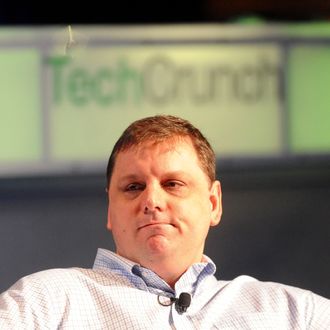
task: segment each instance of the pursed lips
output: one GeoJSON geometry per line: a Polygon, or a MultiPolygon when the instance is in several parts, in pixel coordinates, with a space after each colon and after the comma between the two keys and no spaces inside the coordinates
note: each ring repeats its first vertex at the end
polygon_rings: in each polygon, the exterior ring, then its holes
{"type": "Polygon", "coordinates": [[[158,226],[164,226],[168,225],[172,226],[174,225],[168,222],[154,221],[155,222],[150,222],[142,224],[143,225],[138,226],[138,230],[149,227],[158,226]]]}

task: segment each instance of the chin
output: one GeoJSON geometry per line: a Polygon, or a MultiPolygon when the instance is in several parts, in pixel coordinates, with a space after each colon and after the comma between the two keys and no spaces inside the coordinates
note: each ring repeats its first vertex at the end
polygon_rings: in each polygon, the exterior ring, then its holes
{"type": "Polygon", "coordinates": [[[154,254],[158,254],[162,255],[163,254],[165,255],[169,253],[170,249],[170,241],[165,237],[161,235],[156,235],[149,238],[147,243],[148,245],[147,247],[150,253],[154,254]]]}

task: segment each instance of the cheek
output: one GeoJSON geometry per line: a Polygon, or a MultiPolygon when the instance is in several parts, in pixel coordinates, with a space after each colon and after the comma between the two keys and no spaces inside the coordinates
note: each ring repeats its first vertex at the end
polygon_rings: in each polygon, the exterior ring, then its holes
{"type": "Polygon", "coordinates": [[[126,244],[129,239],[129,236],[124,222],[113,221],[112,224],[112,228],[111,230],[114,241],[117,248],[117,249],[122,247],[122,246],[126,244]]]}
{"type": "Polygon", "coordinates": [[[192,228],[192,230],[196,232],[200,231],[204,231],[208,229],[210,225],[211,215],[211,207],[209,202],[205,201],[195,200],[194,202],[189,205],[184,209],[182,214],[183,216],[192,228]]]}
{"type": "Polygon", "coordinates": [[[204,216],[210,212],[211,208],[211,204],[209,200],[202,194],[197,194],[199,195],[192,197],[194,198],[189,199],[188,203],[186,203],[186,208],[190,208],[189,209],[192,214],[203,214],[204,216]]]}
{"type": "Polygon", "coordinates": [[[127,234],[129,231],[129,229],[134,227],[134,220],[135,218],[132,213],[132,209],[131,205],[126,203],[122,205],[116,204],[114,203],[110,209],[109,208],[108,225],[111,223],[111,230],[114,236],[121,236],[127,234]]]}

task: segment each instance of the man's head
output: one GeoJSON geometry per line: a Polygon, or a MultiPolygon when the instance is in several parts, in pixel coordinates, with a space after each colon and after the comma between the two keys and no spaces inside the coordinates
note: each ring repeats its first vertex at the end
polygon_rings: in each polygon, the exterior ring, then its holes
{"type": "Polygon", "coordinates": [[[202,168],[212,183],[215,179],[216,171],[216,161],[214,152],[208,141],[199,130],[188,121],[181,118],[169,115],[158,115],[156,116],[144,118],[136,121],[126,128],[116,143],[110,156],[107,168],[107,188],[109,188],[113,170],[118,153],[128,149],[142,144],[148,141],[159,142],[171,139],[190,138],[195,149],[202,168]]]}
{"type": "Polygon", "coordinates": [[[219,181],[214,180],[215,172],[215,159],[214,154],[209,144],[199,131],[188,122],[182,119],[170,116],[156,116],[137,121],[130,125],[116,144],[110,159],[108,169],[108,192],[109,202],[107,227],[112,231],[118,254],[154,271],[168,283],[173,286],[176,281],[191,264],[202,261],[203,250],[209,227],[219,223],[222,210],[221,201],[221,190],[219,181]]]}

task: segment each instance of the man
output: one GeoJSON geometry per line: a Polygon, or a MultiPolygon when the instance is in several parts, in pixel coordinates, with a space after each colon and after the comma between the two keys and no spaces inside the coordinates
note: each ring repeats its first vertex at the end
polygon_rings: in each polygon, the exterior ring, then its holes
{"type": "Polygon", "coordinates": [[[205,240],[210,227],[219,224],[222,211],[220,182],[215,179],[215,155],[208,142],[198,129],[185,120],[171,116],[155,116],[136,121],[127,128],[117,142],[110,157],[107,170],[107,190],[109,201],[107,228],[112,231],[116,247],[116,253],[99,249],[93,269],[72,268],[47,270],[25,277],[0,296],[0,329],[42,329],[46,328],[91,329],[237,329],[330,329],[330,301],[308,291],[275,283],[265,283],[246,276],[241,276],[231,281],[219,281],[214,277],[215,265],[203,252],[205,240]]]}

